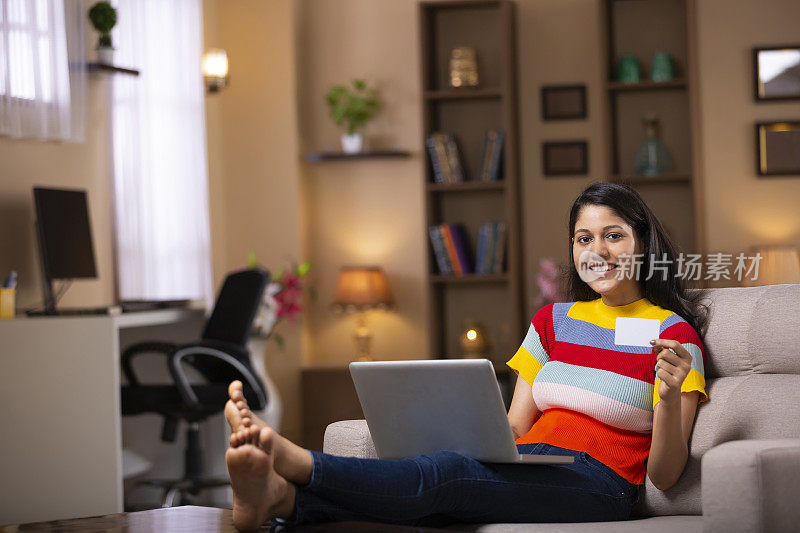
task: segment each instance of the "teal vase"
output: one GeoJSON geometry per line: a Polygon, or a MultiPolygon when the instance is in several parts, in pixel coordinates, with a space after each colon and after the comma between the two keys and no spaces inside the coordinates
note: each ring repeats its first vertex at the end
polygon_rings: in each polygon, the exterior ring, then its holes
{"type": "Polygon", "coordinates": [[[646,176],[657,176],[668,172],[672,170],[672,160],[664,144],[658,137],[659,120],[654,116],[648,116],[643,121],[645,128],[645,138],[640,144],[635,154],[634,167],[637,173],[646,176]]]}
{"type": "Polygon", "coordinates": [[[617,73],[617,81],[625,83],[636,83],[640,82],[640,66],[637,57],[631,54],[625,54],[620,57],[617,73]]]}
{"type": "Polygon", "coordinates": [[[669,54],[661,52],[654,53],[651,70],[651,80],[657,82],[662,82],[672,80],[675,73],[674,62],[672,58],[669,54]]]}

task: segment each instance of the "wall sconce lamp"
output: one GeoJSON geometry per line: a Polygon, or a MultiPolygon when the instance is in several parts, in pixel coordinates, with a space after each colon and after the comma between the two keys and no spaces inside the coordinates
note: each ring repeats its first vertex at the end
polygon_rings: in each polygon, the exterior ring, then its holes
{"type": "Polygon", "coordinates": [[[209,93],[216,93],[227,85],[229,77],[228,75],[229,67],[227,55],[226,51],[221,49],[209,49],[203,56],[202,67],[207,89],[209,93]]]}
{"type": "Polygon", "coordinates": [[[333,308],[340,312],[357,313],[357,328],[354,336],[356,344],[356,360],[363,361],[371,361],[370,349],[371,333],[366,324],[366,311],[374,309],[381,309],[386,310],[394,306],[394,302],[385,273],[380,267],[343,267],[340,272],[338,280],[333,308]]]}
{"type": "Polygon", "coordinates": [[[751,248],[752,255],[760,254],[761,258],[758,268],[758,274],[755,280],[751,279],[751,275],[745,277],[743,285],[748,286],[759,286],[779,284],[795,284],[800,283],[800,258],[797,247],[791,246],[779,246],[760,246],[751,248]]]}

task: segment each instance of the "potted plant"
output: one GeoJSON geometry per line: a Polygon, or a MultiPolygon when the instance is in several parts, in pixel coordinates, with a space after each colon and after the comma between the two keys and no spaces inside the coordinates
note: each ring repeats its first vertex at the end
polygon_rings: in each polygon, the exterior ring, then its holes
{"type": "Polygon", "coordinates": [[[108,64],[113,64],[113,53],[114,49],[112,45],[111,32],[117,21],[117,13],[115,8],[107,1],[101,1],[94,4],[90,9],[88,13],[89,18],[94,28],[100,33],[97,46],[98,59],[101,63],[108,64]]]}
{"type": "Polygon", "coordinates": [[[344,129],[341,139],[342,148],[345,153],[357,153],[361,151],[363,143],[361,130],[369,120],[373,117],[380,107],[380,103],[375,90],[368,88],[365,80],[357,79],[352,81],[352,90],[345,86],[337,85],[331,86],[326,95],[326,100],[330,108],[330,116],[336,124],[344,129]]]}

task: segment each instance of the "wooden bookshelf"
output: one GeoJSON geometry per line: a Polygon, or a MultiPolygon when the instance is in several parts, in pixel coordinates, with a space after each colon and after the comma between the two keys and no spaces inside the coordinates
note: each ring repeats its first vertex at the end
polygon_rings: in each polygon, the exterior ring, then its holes
{"type": "Polygon", "coordinates": [[[431,356],[437,358],[461,357],[458,340],[466,320],[474,320],[481,324],[488,336],[491,348],[487,357],[497,365],[503,365],[516,350],[525,335],[524,294],[521,254],[520,185],[519,173],[515,4],[510,0],[457,0],[453,1],[424,1],[419,4],[424,138],[435,131],[453,134],[458,144],[466,181],[458,183],[436,183],[427,147],[422,147],[426,162],[425,173],[426,232],[424,236],[428,250],[431,356]],[[506,243],[502,272],[489,274],[443,275],[439,273],[435,256],[427,231],[428,227],[444,223],[463,223],[475,259],[479,227],[490,220],[505,223],[506,243]],[[449,62],[451,50],[457,46],[470,46],[476,49],[480,84],[474,88],[451,88],[449,81],[449,62]],[[501,174],[498,181],[479,182],[483,159],[485,132],[492,129],[504,131],[501,174]]]}
{"type": "Polygon", "coordinates": [[[604,0],[605,55],[607,66],[607,81],[605,87],[607,133],[609,157],[608,181],[628,184],[637,190],[655,213],[676,244],[686,253],[704,253],[702,203],[700,182],[701,176],[698,117],[695,28],[696,0],[604,0]],[[670,173],[653,177],[637,175],[634,168],[634,157],[639,144],[645,137],[642,119],[649,112],[656,113],[660,123],[660,135],[674,163],[670,173]],[[650,81],[652,59],[655,52],[665,52],[671,55],[675,64],[675,78],[667,81],[650,81]],[[624,83],[617,81],[616,72],[619,59],[624,54],[634,54],[640,62],[642,82],[624,83]]]}

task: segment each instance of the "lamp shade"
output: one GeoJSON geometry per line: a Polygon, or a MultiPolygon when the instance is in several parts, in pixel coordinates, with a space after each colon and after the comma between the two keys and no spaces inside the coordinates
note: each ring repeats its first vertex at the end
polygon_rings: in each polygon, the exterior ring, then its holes
{"type": "Polygon", "coordinates": [[[797,248],[792,246],[764,246],[753,248],[753,256],[756,252],[762,256],[758,268],[758,274],[755,280],[750,279],[752,274],[748,275],[745,280],[745,284],[749,286],[757,286],[779,284],[791,284],[800,283],[800,258],[797,248]]]}
{"type": "Polygon", "coordinates": [[[378,308],[387,308],[392,306],[394,302],[385,273],[380,267],[343,267],[340,272],[336,289],[335,299],[333,305],[338,308],[349,310],[364,310],[378,308]]]}
{"type": "Polygon", "coordinates": [[[229,68],[227,54],[225,50],[219,49],[210,49],[204,54],[202,63],[204,77],[223,78],[227,77],[229,68]]]}

